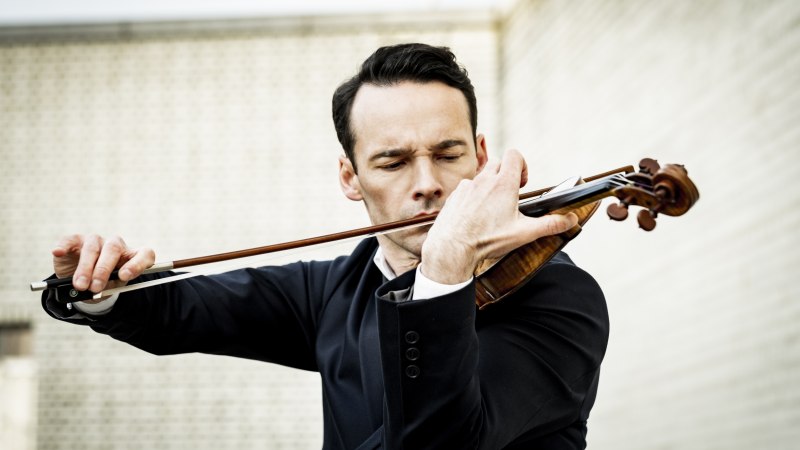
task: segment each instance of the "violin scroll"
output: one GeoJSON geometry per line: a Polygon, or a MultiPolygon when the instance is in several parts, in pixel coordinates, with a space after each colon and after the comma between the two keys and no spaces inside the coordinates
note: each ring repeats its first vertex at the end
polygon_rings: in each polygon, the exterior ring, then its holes
{"type": "Polygon", "coordinates": [[[607,209],[607,213],[610,219],[620,221],[625,220],[628,215],[628,206],[634,205],[646,208],[637,214],[637,220],[640,227],[646,231],[650,231],[655,228],[657,215],[661,213],[671,216],[680,216],[690,209],[699,198],[699,193],[693,182],[689,179],[687,171],[683,165],[675,164],[667,164],[661,167],[655,159],[645,158],[639,162],[640,172],[628,174],[624,176],[626,183],[614,189],[612,193],[620,200],[620,204],[611,204],[607,209]]]}

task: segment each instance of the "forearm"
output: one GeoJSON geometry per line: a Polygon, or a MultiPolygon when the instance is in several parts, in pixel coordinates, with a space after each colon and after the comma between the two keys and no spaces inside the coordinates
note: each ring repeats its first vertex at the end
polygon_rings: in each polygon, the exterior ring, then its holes
{"type": "Polygon", "coordinates": [[[278,363],[311,370],[315,368],[312,346],[314,332],[311,324],[312,306],[304,289],[304,270],[297,268],[274,267],[258,269],[246,269],[209,277],[200,277],[122,294],[112,309],[105,315],[73,314],[62,306],[44,299],[44,306],[51,316],[74,323],[90,326],[94,330],[157,355],[196,352],[227,355],[278,363]],[[270,342],[291,342],[293,345],[264,345],[270,342]],[[286,285],[276,284],[278,279],[286,285]]]}
{"type": "MultiPolygon", "coordinates": [[[[469,448],[468,443],[454,440],[463,438],[469,440],[474,437],[473,427],[481,422],[480,405],[480,387],[477,379],[478,343],[474,325],[475,305],[464,293],[469,287],[436,299],[399,303],[381,300],[378,306],[379,325],[388,417],[385,423],[390,448],[469,448]]],[[[392,283],[387,288],[392,289],[392,283]]]]}

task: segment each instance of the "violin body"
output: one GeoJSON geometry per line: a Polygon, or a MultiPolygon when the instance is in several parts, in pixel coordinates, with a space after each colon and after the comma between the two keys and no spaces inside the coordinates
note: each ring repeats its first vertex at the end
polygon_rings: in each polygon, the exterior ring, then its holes
{"type": "Polygon", "coordinates": [[[568,210],[578,215],[578,223],[573,227],[565,232],[555,235],[540,238],[511,252],[500,259],[482,262],[476,271],[476,304],[481,309],[504,298],[514,292],[530,280],[538,271],[547,262],[570,241],[580,233],[584,224],[588,221],[600,206],[601,201],[597,200],[582,206],[568,210]]]}

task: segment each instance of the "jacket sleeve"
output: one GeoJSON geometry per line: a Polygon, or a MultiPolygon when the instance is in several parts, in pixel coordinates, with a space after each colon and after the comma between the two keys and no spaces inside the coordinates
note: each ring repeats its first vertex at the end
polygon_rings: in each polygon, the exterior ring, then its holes
{"type": "Polygon", "coordinates": [[[476,311],[474,283],[456,292],[429,300],[397,303],[390,293],[401,292],[413,283],[413,271],[387,283],[377,293],[382,366],[386,393],[385,410],[385,443],[388,448],[502,448],[519,438],[536,439],[585,419],[594,401],[600,364],[605,352],[608,336],[608,316],[602,292],[592,277],[572,264],[550,262],[531,281],[510,297],[481,311],[476,311]]]}
{"type": "Polygon", "coordinates": [[[317,291],[325,281],[327,265],[323,263],[296,263],[285,266],[238,270],[217,275],[197,277],[121,294],[111,312],[101,316],[74,315],[45,294],[42,299],[45,310],[52,316],[58,319],[89,326],[96,331],[157,355],[198,352],[234,356],[276,363],[308,370],[316,370],[314,347],[316,323],[322,294],[317,291]]]}

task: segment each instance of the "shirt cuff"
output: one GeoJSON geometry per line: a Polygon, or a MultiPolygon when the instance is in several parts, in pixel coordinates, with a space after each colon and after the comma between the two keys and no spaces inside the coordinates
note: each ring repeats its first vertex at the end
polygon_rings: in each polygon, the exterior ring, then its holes
{"type": "Polygon", "coordinates": [[[74,308],[83,313],[95,316],[104,315],[110,312],[119,297],[119,294],[115,294],[98,303],[77,302],[73,303],[74,308]]]}
{"type": "Polygon", "coordinates": [[[416,269],[414,286],[412,296],[412,300],[422,300],[441,296],[452,293],[465,287],[471,283],[474,277],[471,277],[466,281],[454,285],[442,284],[429,279],[422,273],[419,266],[416,269]]]}

